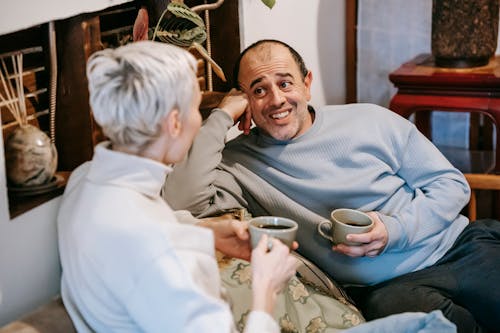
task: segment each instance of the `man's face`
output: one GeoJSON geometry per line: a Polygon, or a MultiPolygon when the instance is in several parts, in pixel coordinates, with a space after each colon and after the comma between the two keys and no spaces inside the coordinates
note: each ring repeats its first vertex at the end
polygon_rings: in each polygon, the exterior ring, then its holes
{"type": "Polygon", "coordinates": [[[278,140],[289,140],[302,134],[311,127],[312,120],[307,108],[307,104],[310,99],[310,87],[312,76],[310,71],[304,80],[303,80],[298,66],[287,48],[279,44],[265,43],[247,52],[241,60],[238,81],[243,92],[247,94],[254,124],[269,135],[278,140]]]}

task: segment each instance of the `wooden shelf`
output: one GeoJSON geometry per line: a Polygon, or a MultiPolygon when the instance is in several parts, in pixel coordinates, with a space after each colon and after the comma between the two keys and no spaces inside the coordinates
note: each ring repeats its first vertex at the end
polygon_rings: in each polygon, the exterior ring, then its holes
{"type": "Polygon", "coordinates": [[[24,213],[25,212],[51,200],[56,197],[62,195],[68,180],[70,172],[64,171],[55,173],[62,177],[63,181],[57,184],[57,187],[48,192],[40,194],[35,195],[23,196],[9,195],[9,206],[10,218],[12,219],[24,213]]]}

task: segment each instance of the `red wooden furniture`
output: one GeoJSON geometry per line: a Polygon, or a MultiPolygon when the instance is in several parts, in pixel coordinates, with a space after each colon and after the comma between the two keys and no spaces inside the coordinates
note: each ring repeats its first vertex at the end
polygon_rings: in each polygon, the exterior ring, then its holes
{"type": "MultiPolygon", "coordinates": [[[[493,57],[487,65],[468,69],[453,69],[436,67],[432,56],[428,54],[421,54],[403,65],[389,75],[390,81],[399,89],[392,99],[388,108],[408,119],[414,112],[416,125],[431,141],[430,116],[431,111],[468,112],[472,115],[481,113],[490,118],[496,128],[496,151],[479,151],[459,149],[440,149],[452,163],[463,158],[468,159],[470,169],[461,171],[467,172],[466,177],[472,189],[471,201],[469,205],[469,216],[472,220],[476,220],[476,190],[500,190],[500,55],[493,57]],[[484,173],[493,173],[497,175],[484,175],[484,173]]],[[[491,215],[500,218],[500,196],[494,196],[491,203],[491,215]]]]}
{"type": "Polygon", "coordinates": [[[436,67],[432,56],[428,54],[422,54],[403,65],[389,75],[390,81],[399,89],[390,102],[390,109],[395,112],[407,118],[414,113],[417,127],[430,139],[430,112],[434,110],[460,112],[480,112],[490,117],[497,128],[496,145],[499,149],[496,150],[495,162],[493,170],[483,170],[479,172],[492,171],[500,174],[500,134],[498,130],[500,125],[500,54],[492,58],[487,66],[464,69],[453,69],[436,67]]]}

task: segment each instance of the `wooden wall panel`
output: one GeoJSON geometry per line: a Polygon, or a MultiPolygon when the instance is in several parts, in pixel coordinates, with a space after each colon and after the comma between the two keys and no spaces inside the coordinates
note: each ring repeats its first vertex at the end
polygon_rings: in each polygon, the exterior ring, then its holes
{"type": "Polygon", "coordinates": [[[346,52],[346,103],[353,103],[357,102],[357,6],[357,0],[345,0],[346,2],[346,52]]]}
{"type": "Polygon", "coordinates": [[[56,120],[56,145],[59,155],[59,170],[71,171],[80,164],[90,159],[93,154],[93,123],[91,116],[85,67],[88,56],[95,51],[101,48],[100,39],[99,17],[81,15],[70,19],[59,22],[57,26],[58,72],[58,86],[56,120]]]}

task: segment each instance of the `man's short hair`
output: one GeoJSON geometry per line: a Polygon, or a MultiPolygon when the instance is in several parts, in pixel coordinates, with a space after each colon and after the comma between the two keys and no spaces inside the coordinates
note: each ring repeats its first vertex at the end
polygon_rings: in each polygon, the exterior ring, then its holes
{"type": "Polygon", "coordinates": [[[308,72],[308,70],[303,59],[299,53],[293,48],[289,45],[284,42],[278,40],[270,39],[264,39],[256,42],[247,47],[245,50],[243,50],[237,59],[233,71],[233,87],[240,89],[238,78],[239,73],[240,69],[240,64],[242,59],[247,52],[261,45],[266,44],[276,44],[281,45],[288,49],[298,67],[301,74],[302,79],[304,80],[308,72]]]}

